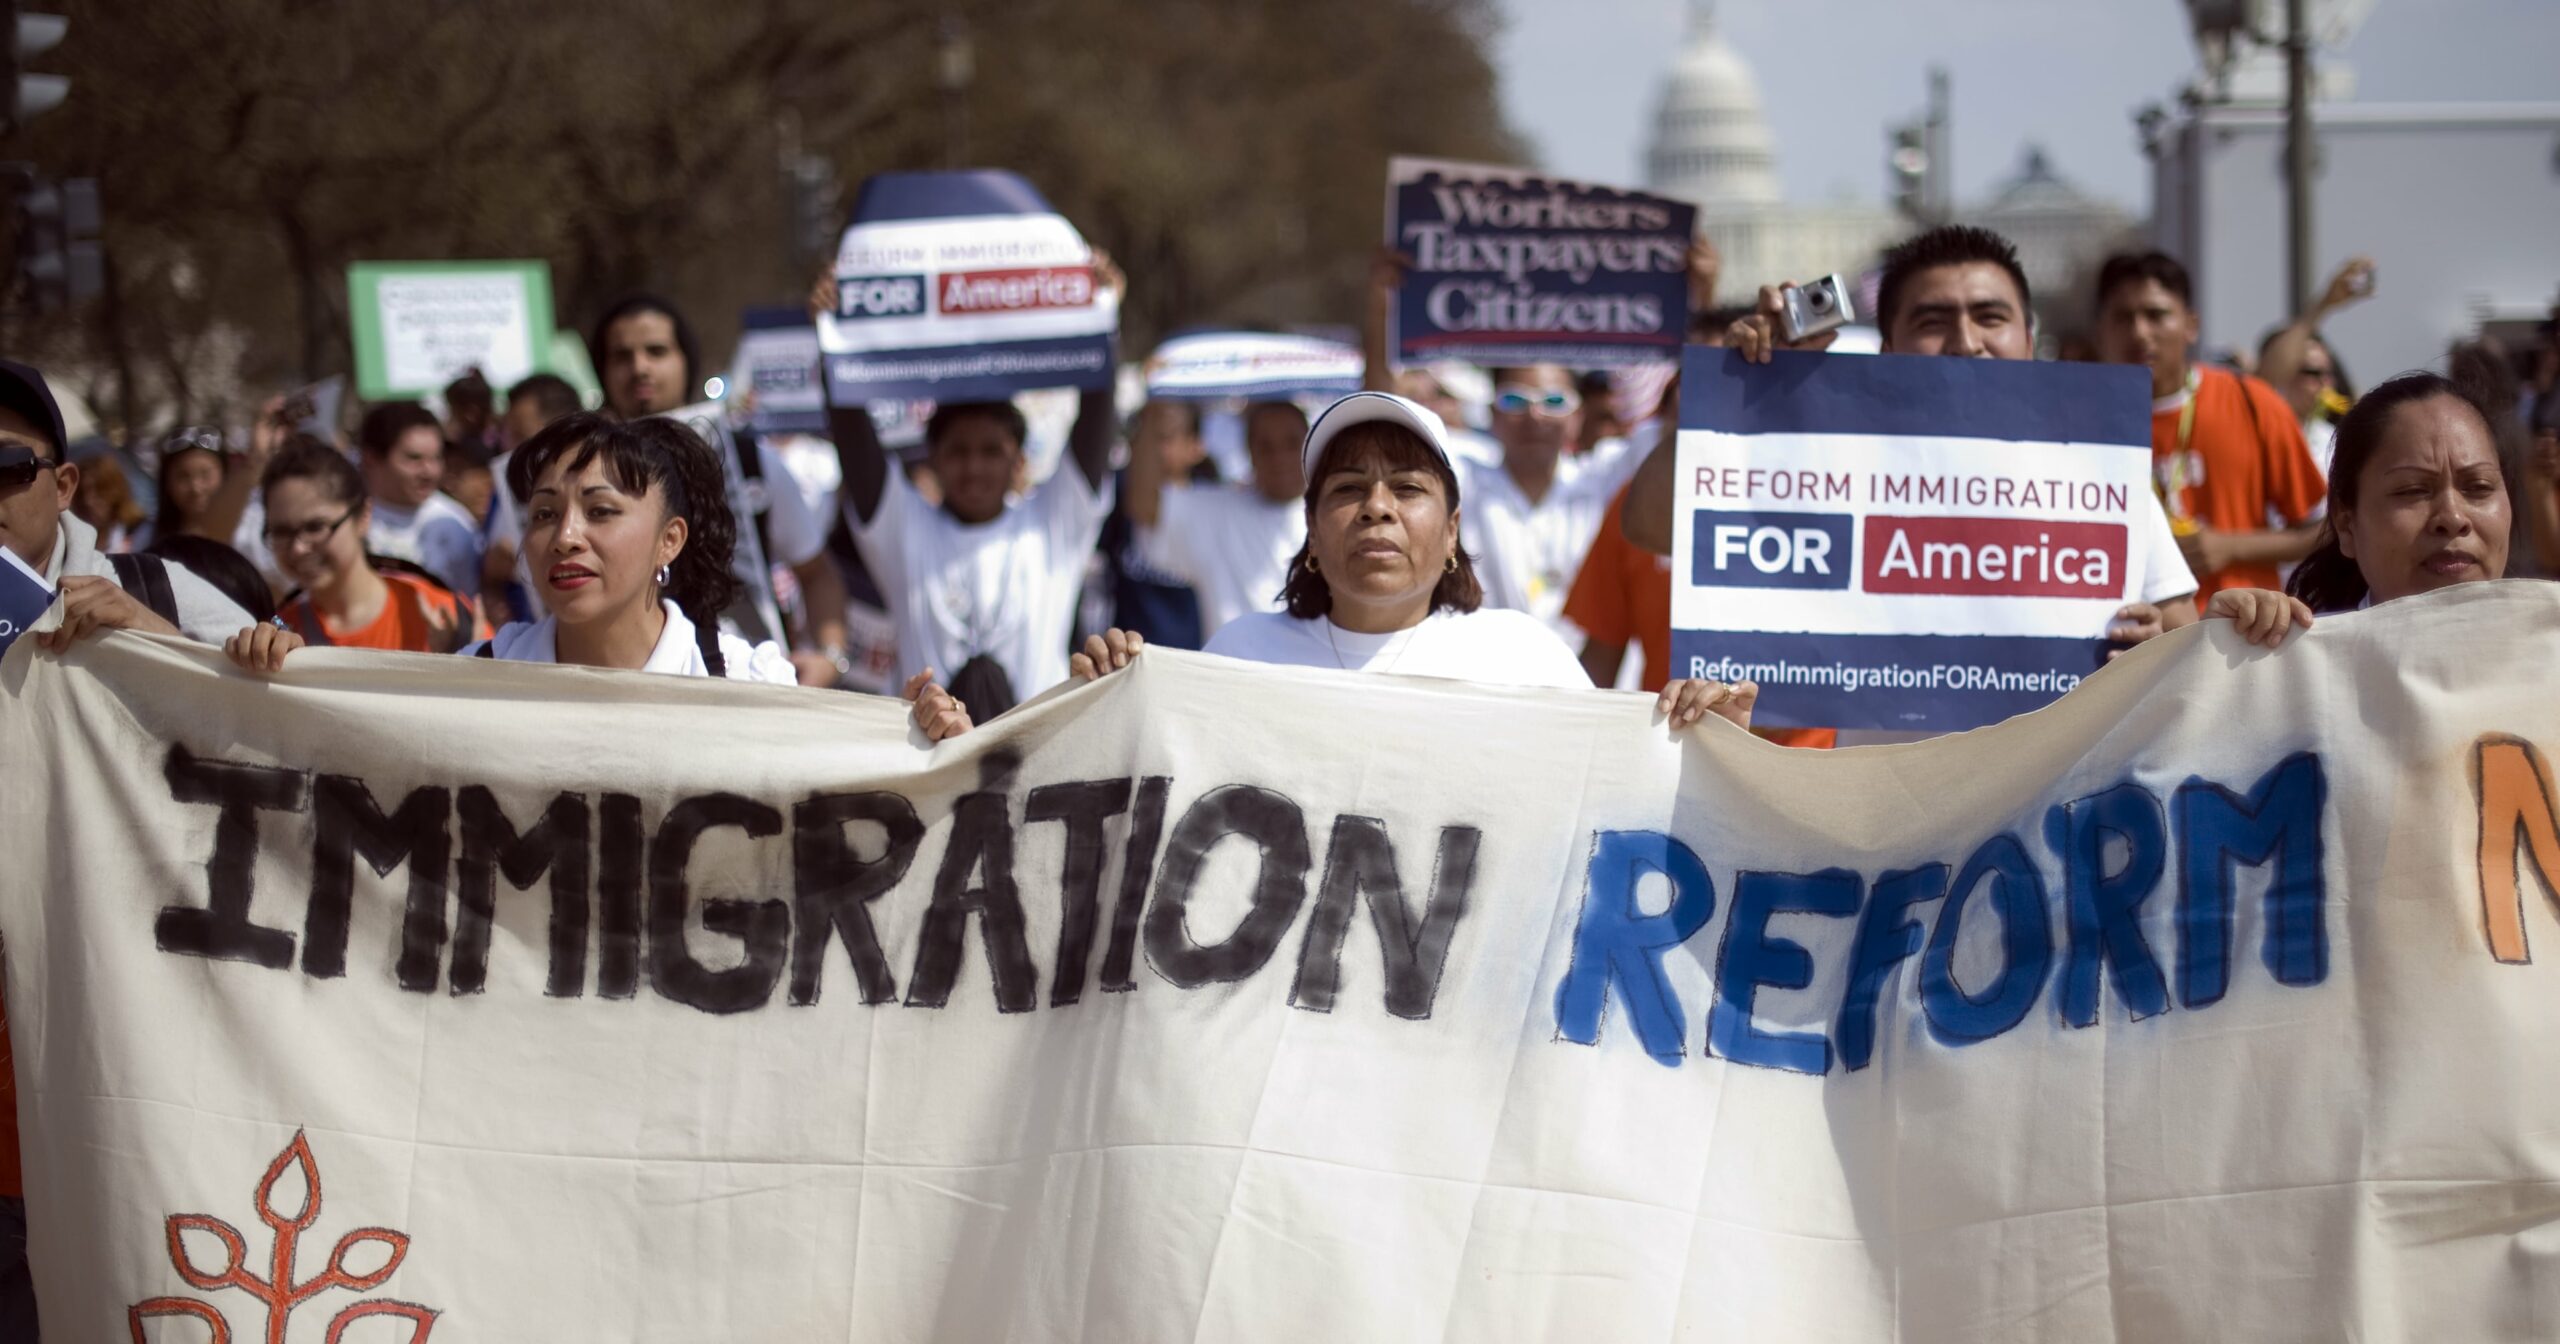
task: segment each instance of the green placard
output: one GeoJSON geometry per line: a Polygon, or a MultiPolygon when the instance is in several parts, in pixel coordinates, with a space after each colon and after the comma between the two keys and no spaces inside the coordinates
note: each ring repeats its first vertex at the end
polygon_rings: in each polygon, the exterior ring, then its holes
{"type": "Polygon", "coordinates": [[[551,367],[552,297],[547,263],[536,260],[513,261],[357,262],[348,267],[348,282],[358,394],[365,399],[423,396],[437,391],[466,368],[477,366],[500,394],[516,380],[551,367]]]}

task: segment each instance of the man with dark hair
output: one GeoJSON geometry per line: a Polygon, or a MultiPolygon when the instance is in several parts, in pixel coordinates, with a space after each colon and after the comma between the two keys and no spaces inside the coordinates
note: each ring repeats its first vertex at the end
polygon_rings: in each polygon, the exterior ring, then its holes
{"type": "Polygon", "coordinates": [[[95,530],[70,510],[78,494],[80,467],[64,458],[66,437],[61,412],[42,373],[28,365],[0,359],[0,542],[57,590],[65,620],[56,647],[90,630],[118,628],[182,636],[218,645],[252,622],[247,612],[185,566],[165,564],[156,557],[112,557],[99,553],[95,530]]]}
{"type": "Polygon", "coordinates": [[[2275,588],[2281,583],[2278,567],[2299,560],[2315,547],[2327,486],[2290,408],[2276,390],[2252,376],[2193,364],[2190,354],[2199,334],[2187,268],[2162,251],[2111,256],[2101,268],[2098,284],[2099,350],[2106,362],[2147,366],[2152,371],[2154,480],[2188,562],[2201,579],[2201,599],[2227,588],[2275,588]],[[2282,529],[2269,529],[2270,516],[2282,519],[2282,529]]]}
{"type": "MultiPolygon", "coordinates": [[[[1883,353],[2028,360],[2035,357],[2029,286],[2013,246],[1997,232],[1950,224],[1924,232],[1887,251],[1876,312],[1883,353]]],[[[2116,644],[2133,645],[2197,620],[2196,578],[2182,558],[2166,517],[2155,500],[2136,522],[2128,539],[2128,568],[2139,576],[2136,600],[2120,608],[2106,634],[2116,644]]],[[[1665,436],[1628,491],[1619,517],[1628,540],[1660,556],[1672,554],[1676,457],[1675,436],[1665,436]]],[[[1783,286],[1763,287],[1757,307],[1730,327],[1727,342],[1747,359],[1765,364],[1772,349],[1825,350],[1838,334],[1830,331],[1790,345],[1779,338],[1783,286]]],[[[1885,740],[1878,735],[1861,733],[1859,741],[1885,740]]]]}
{"type": "Polygon", "coordinates": [[[373,509],[366,543],[372,552],[419,565],[456,592],[476,599],[482,583],[482,550],[478,519],[442,492],[445,442],[442,424],[415,401],[388,401],[370,407],[358,425],[359,463],[373,509]]]}
{"type": "Polygon", "coordinates": [[[622,420],[664,414],[691,424],[722,458],[740,533],[734,561],[742,593],[728,617],[751,642],[769,638],[789,645],[803,685],[833,686],[850,671],[845,586],[827,552],[823,508],[813,508],[772,446],[744,426],[733,426],[724,408],[692,400],[702,362],[692,329],[672,304],[651,294],[634,294],[609,307],[590,332],[589,351],[604,388],[606,412],[622,420]],[[771,571],[776,565],[789,569],[797,580],[805,615],[796,638],[789,628],[771,571]]]}
{"type": "Polygon", "coordinates": [[[574,386],[554,373],[535,373],[519,381],[509,389],[501,425],[503,448],[510,451],[552,422],[582,408],[582,399],[574,386]]]}
{"type": "MultiPolygon", "coordinates": [[[[896,626],[898,677],[915,692],[927,670],[938,674],[979,722],[1067,679],[1068,649],[1083,582],[1114,497],[1111,461],[1119,427],[1110,387],[1083,391],[1063,462],[1028,491],[1016,491],[1024,470],[1025,418],[1010,400],[940,404],[925,429],[927,455],[942,494],[938,503],[922,496],[888,453],[867,406],[828,405],[829,425],[843,471],[839,498],[846,526],[887,600],[896,626]]],[[[811,315],[836,308],[836,280],[831,270],[818,278],[808,298],[811,315]]],[[[1093,265],[1097,289],[1124,290],[1126,281],[1104,253],[1095,251],[1093,265]]]]}

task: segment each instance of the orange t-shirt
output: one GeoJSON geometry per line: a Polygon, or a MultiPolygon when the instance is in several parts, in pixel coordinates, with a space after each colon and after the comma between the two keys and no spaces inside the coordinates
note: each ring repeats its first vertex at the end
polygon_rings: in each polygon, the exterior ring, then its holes
{"type": "MultiPolygon", "coordinates": [[[[1603,524],[1569,592],[1563,614],[1591,638],[1606,645],[1638,641],[1644,654],[1642,689],[1658,693],[1666,683],[1671,665],[1669,612],[1672,590],[1672,562],[1628,542],[1617,522],[1627,492],[1623,487],[1604,515],[1603,524]]],[[[1833,747],[1836,734],[1832,729],[1754,729],[1757,734],[1786,746],[1821,748],[1833,747]]]]}
{"type": "Polygon", "coordinates": [[[414,576],[393,570],[379,573],[391,592],[372,622],[355,629],[340,629],[313,607],[307,595],[296,594],[278,609],[279,620],[313,644],[416,652],[450,652],[490,633],[468,601],[414,576]],[[447,633],[438,634],[439,621],[447,633]]]}
{"type": "MultiPolygon", "coordinates": [[[[2268,383],[2222,369],[2198,367],[2192,393],[2193,417],[2186,415],[2184,399],[2154,412],[2152,423],[2155,479],[2174,526],[2182,535],[2196,524],[2222,532],[2263,531],[2271,514],[2294,526],[2310,520],[2326,496],[2326,483],[2289,406],[2268,383]],[[2181,449],[2181,422],[2189,427],[2181,449]]],[[[2223,588],[2279,588],[2277,567],[2236,565],[2210,575],[2198,574],[2200,606],[2223,588]]]]}

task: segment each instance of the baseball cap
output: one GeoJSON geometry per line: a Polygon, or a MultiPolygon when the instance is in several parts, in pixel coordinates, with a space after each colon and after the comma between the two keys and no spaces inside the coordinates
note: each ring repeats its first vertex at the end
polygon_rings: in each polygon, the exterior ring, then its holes
{"type": "MultiPolygon", "coordinates": [[[[47,442],[52,462],[62,460],[66,435],[62,413],[43,375],[31,365],[0,359],[0,406],[17,413],[35,427],[47,442]]],[[[23,462],[37,460],[34,452],[21,444],[0,442],[0,467],[19,465],[23,462]]]]}
{"type": "Polygon", "coordinates": [[[1303,452],[1304,469],[1312,482],[1324,450],[1339,433],[1357,424],[1384,422],[1404,427],[1423,439],[1453,478],[1458,473],[1446,437],[1446,428],[1438,415],[1404,396],[1376,391],[1362,391],[1345,396],[1320,413],[1309,427],[1303,452]]]}

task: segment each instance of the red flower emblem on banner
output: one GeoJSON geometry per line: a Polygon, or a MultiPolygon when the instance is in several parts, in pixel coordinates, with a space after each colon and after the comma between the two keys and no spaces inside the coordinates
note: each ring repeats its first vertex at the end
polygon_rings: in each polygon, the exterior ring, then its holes
{"type": "MultiPolygon", "coordinates": [[[[208,1293],[227,1288],[241,1289],[265,1305],[265,1344],[283,1344],[291,1314],[319,1293],[335,1288],[367,1293],[387,1281],[406,1257],[409,1235],[381,1227],[358,1228],[339,1239],[322,1271],[298,1283],[295,1278],[297,1241],[319,1218],[323,1195],[321,1178],[304,1134],[300,1130],[270,1166],[255,1190],[256,1211],[274,1234],[266,1278],[250,1272],[246,1241],[232,1224],[207,1214],[173,1214],[166,1221],[167,1248],[176,1273],[190,1286],[208,1293]],[[225,1256],[218,1270],[197,1267],[184,1241],[189,1232],[205,1234],[220,1242],[225,1256]],[[289,1214],[275,1208],[276,1185],[289,1167],[298,1169],[305,1189],[300,1210],[289,1214]],[[369,1270],[350,1269],[350,1258],[366,1243],[379,1244],[386,1252],[380,1266],[369,1270]]],[[[128,1308],[132,1344],[144,1344],[144,1320],[163,1317],[194,1317],[208,1325],[207,1344],[232,1344],[229,1322],[213,1304],[197,1298],[163,1296],[147,1299],[128,1308]]],[[[385,1315],[410,1321],[408,1344],[427,1344],[437,1312],[421,1305],[386,1299],[350,1303],[334,1316],[325,1335],[327,1344],[338,1344],[352,1322],[385,1315]]]]}

